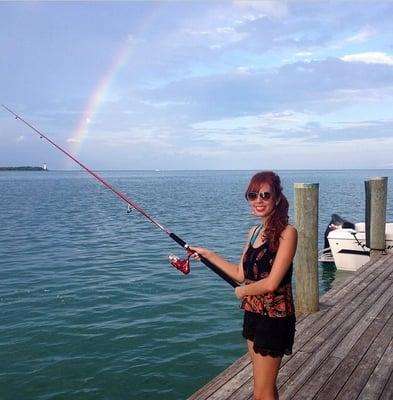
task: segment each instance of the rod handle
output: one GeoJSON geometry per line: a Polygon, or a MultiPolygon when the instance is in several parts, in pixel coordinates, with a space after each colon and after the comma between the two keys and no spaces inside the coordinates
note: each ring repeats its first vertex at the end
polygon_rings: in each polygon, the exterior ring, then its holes
{"type": "Polygon", "coordinates": [[[174,233],[170,233],[169,236],[176,242],[181,246],[184,248],[187,248],[187,243],[175,234],[174,233]]]}
{"type": "Polygon", "coordinates": [[[201,257],[200,260],[203,264],[204,264],[215,273],[223,279],[228,283],[234,288],[241,286],[238,283],[231,278],[214,264],[209,261],[205,258],[201,257]]]}

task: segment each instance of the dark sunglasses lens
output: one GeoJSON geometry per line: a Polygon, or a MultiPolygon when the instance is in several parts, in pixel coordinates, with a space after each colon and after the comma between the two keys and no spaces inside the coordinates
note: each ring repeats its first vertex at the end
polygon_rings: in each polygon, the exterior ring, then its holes
{"type": "Polygon", "coordinates": [[[269,200],[271,198],[271,194],[268,192],[262,192],[264,193],[260,193],[261,198],[264,200],[269,200]]]}
{"type": "Polygon", "coordinates": [[[247,199],[251,201],[253,201],[257,198],[258,194],[259,193],[254,192],[250,192],[248,193],[247,194],[247,199]]]}

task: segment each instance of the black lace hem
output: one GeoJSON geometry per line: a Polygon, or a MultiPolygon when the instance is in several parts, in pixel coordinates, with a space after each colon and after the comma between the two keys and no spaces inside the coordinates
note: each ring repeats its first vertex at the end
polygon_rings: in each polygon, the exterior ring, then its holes
{"type": "Polygon", "coordinates": [[[257,346],[254,344],[253,348],[254,352],[263,356],[269,356],[275,358],[281,358],[285,355],[290,355],[292,354],[292,350],[288,349],[286,349],[283,351],[274,350],[261,348],[262,347],[257,346]]]}

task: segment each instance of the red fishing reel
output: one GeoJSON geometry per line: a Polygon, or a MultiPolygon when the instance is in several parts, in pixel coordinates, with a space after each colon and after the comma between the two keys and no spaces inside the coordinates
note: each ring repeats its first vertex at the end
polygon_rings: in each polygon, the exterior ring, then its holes
{"type": "Polygon", "coordinates": [[[190,259],[191,253],[188,253],[188,257],[185,259],[181,259],[175,255],[172,254],[168,257],[170,264],[180,271],[186,275],[190,273],[190,259]]]}

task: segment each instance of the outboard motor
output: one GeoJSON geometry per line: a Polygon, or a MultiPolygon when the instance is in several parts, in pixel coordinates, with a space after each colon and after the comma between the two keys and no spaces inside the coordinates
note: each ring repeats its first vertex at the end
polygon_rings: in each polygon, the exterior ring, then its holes
{"type": "Polygon", "coordinates": [[[337,214],[332,214],[331,216],[331,220],[325,231],[324,238],[324,248],[329,248],[329,243],[327,237],[329,233],[333,230],[340,228],[349,229],[355,229],[355,225],[353,223],[343,219],[337,214]]]}

